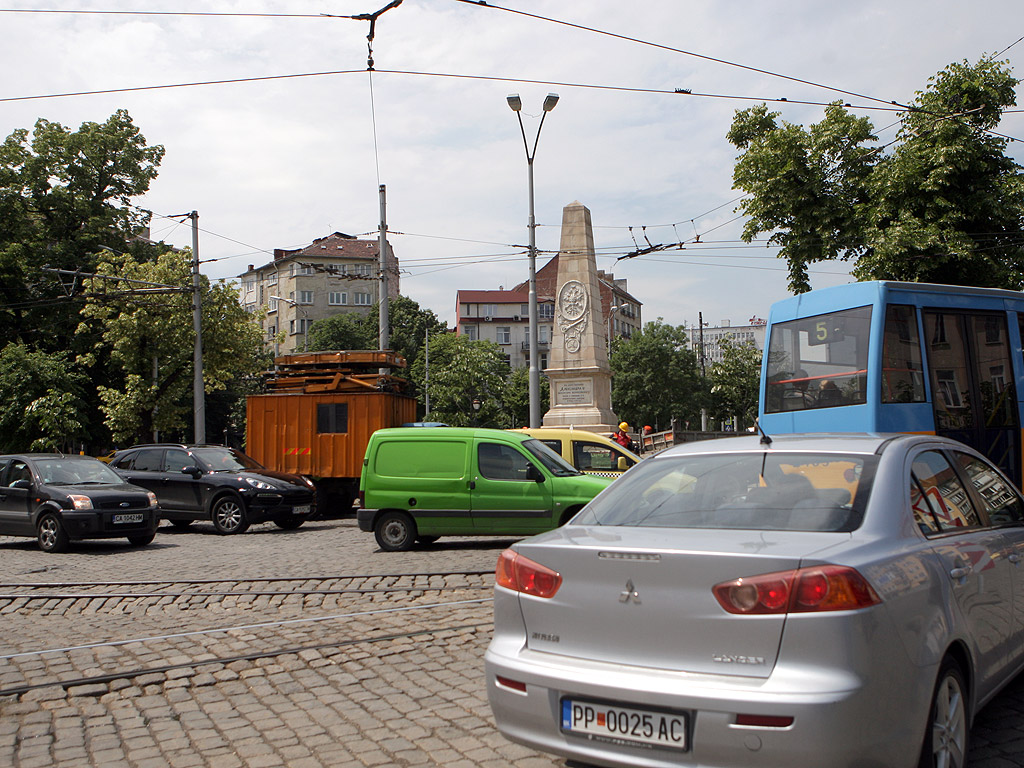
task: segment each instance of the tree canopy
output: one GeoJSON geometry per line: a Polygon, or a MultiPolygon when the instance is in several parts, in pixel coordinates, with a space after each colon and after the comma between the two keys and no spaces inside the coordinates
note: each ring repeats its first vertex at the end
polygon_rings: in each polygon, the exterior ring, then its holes
{"type": "Polygon", "coordinates": [[[995,132],[1004,109],[1015,105],[1016,80],[1006,63],[983,57],[977,64],[954,63],[935,75],[901,115],[896,139],[881,146],[870,119],[855,116],[839,102],[826,108],[823,120],[808,129],[779,120],[780,114],[760,105],[737,112],[727,138],[741,151],[734,169],[734,185],[748,194],[738,208],[748,217],[742,236],[748,242],[765,232],[789,267],[789,286],[796,294],[811,289],[807,270],[813,263],[835,259],[850,260],[857,279],[886,279],[1013,288],[1024,288],[1024,246],[1019,235],[1024,224],[1024,179],[1021,166],[1005,155],[1008,139],[995,132]]]}
{"type": "Polygon", "coordinates": [[[757,416],[761,371],[762,353],[752,342],[740,343],[727,336],[720,339],[719,344],[722,350],[722,360],[713,364],[709,371],[710,393],[710,411],[715,421],[728,422],[736,417],[740,429],[752,426],[757,416]]]}
{"type": "Polygon", "coordinates": [[[649,425],[657,429],[667,429],[673,417],[680,423],[700,424],[700,412],[706,401],[705,385],[701,378],[696,355],[687,345],[688,336],[685,327],[667,325],[660,319],[644,324],[643,329],[629,337],[618,337],[612,341],[610,363],[613,375],[612,406],[618,416],[635,426],[649,425]]]}

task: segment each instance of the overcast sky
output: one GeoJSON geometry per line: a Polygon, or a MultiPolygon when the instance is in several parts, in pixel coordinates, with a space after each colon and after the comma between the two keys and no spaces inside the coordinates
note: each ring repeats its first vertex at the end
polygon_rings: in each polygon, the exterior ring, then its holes
{"type": "MultiPolygon", "coordinates": [[[[732,173],[736,152],[725,138],[735,111],[767,100],[788,121],[805,125],[822,119],[822,104],[841,97],[871,119],[884,143],[895,136],[895,113],[876,100],[908,103],[947,64],[1000,52],[1024,79],[1024,13],[1020,0],[901,0],[742,2],[738,0],[507,0],[506,10],[450,0],[407,0],[377,17],[373,45],[374,75],[366,73],[368,21],[318,16],[377,12],[388,0],[69,0],[65,2],[2,0],[0,127],[3,137],[41,117],[75,128],[85,121],[103,122],[117,108],[127,109],[149,143],[167,148],[160,172],[141,204],[154,211],[153,236],[178,246],[191,245],[190,229],[167,217],[198,210],[204,274],[232,278],[272,259],[273,248],[298,248],[335,231],[374,238],[379,220],[378,184],[386,184],[389,237],[402,266],[401,291],[453,325],[457,289],[506,289],[527,278],[527,167],[522,135],[505,96],[518,91],[531,146],[547,92],[561,97],[544,123],[535,161],[537,240],[540,250],[557,251],[562,208],[577,199],[592,210],[599,267],[615,274],[643,304],[643,319],[683,324],[766,317],[771,303],[787,296],[784,264],[763,244],[740,244],[732,173]],[[146,15],[9,13],[36,8],[151,12],[146,15]],[[618,256],[651,245],[685,242],[687,247],[618,262],[618,256]],[[295,16],[153,15],[157,11],[295,16]],[[262,80],[168,88],[158,86],[252,79],[262,80]],[[115,93],[55,96],[90,91],[142,88],[115,93]]],[[[811,271],[815,288],[850,280],[842,262],[811,271]]],[[[1024,113],[1007,114],[999,130],[1024,141],[1024,113]]],[[[1007,151],[1024,164],[1024,145],[1018,140],[1007,151]]]]}

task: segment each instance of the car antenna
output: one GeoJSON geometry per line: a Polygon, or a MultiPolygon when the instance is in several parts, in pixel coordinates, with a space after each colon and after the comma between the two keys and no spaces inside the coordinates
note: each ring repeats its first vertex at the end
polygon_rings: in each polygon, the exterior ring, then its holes
{"type": "Polygon", "coordinates": [[[761,435],[760,444],[767,446],[770,446],[772,443],[772,439],[768,435],[761,427],[758,419],[755,419],[755,427],[760,435],[761,435]]]}

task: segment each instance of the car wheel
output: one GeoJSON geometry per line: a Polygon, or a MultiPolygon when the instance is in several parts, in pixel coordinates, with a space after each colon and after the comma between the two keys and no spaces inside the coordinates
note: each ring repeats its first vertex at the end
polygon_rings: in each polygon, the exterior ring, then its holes
{"type": "Polygon", "coordinates": [[[155,533],[151,532],[150,533],[128,536],[128,541],[135,546],[145,546],[152,542],[155,537],[155,533]]]}
{"type": "Polygon", "coordinates": [[[184,530],[188,528],[192,525],[193,521],[191,520],[170,520],[171,525],[176,529],[180,530],[184,530]]]}
{"type": "Polygon", "coordinates": [[[211,515],[213,524],[218,533],[227,535],[241,533],[248,529],[249,523],[243,505],[237,498],[228,496],[217,500],[214,504],[211,515]]]}
{"type": "Polygon", "coordinates": [[[386,551],[398,551],[410,549],[416,540],[417,536],[415,523],[409,515],[402,512],[390,511],[382,514],[378,517],[374,527],[375,538],[379,546],[386,551]]]}
{"type": "Polygon", "coordinates": [[[57,515],[52,513],[46,513],[40,519],[37,526],[37,538],[40,549],[44,551],[57,553],[66,551],[69,541],[69,537],[57,515]]]}
{"type": "Polygon", "coordinates": [[[969,718],[966,687],[959,666],[951,659],[946,659],[941,666],[934,692],[920,760],[920,768],[962,768],[966,765],[969,718]]]}
{"type": "Polygon", "coordinates": [[[285,516],[274,520],[275,524],[279,527],[286,530],[294,530],[300,527],[304,523],[307,518],[296,516],[285,516]]]}

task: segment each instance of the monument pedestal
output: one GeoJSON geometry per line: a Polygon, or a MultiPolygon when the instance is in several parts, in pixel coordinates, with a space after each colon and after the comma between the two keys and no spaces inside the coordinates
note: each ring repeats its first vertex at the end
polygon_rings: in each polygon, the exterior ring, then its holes
{"type": "Polygon", "coordinates": [[[615,432],[619,420],[611,408],[611,374],[607,354],[590,210],[577,201],[565,207],[563,211],[555,303],[555,322],[549,366],[545,371],[550,383],[550,410],[543,416],[543,427],[572,427],[600,433],[615,432]]]}

